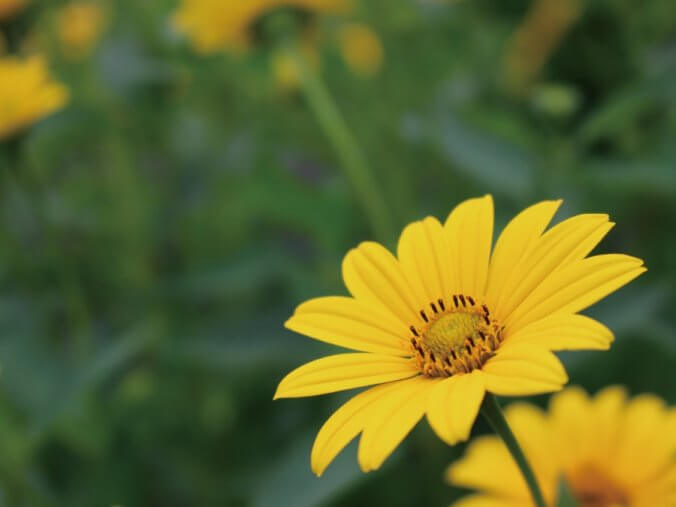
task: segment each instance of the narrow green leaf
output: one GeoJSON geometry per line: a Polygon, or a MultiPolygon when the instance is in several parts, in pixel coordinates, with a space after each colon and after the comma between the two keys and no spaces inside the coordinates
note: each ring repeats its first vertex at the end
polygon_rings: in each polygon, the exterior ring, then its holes
{"type": "Polygon", "coordinates": [[[557,493],[556,507],[580,507],[569,485],[565,479],[561,478],[559,482],[559,485],[557,493]]]}

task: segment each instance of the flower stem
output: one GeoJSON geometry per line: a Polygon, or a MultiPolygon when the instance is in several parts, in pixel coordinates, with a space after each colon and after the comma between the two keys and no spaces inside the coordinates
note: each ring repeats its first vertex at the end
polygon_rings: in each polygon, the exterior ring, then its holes
{"type": "Polygon", "coordinates": [[[519,444],[511,430],[507,422],[495,396],[487,392],[481,406],[481,412],[492,428],[500,437],[507,447],[518,466],[526,482],[536,506],[539,507],[547,507],[532,469],[529,464],[519,444]]]}
{"type": "Polygon", "coordinates": [[[372,171],[365,157],[325,84],[317,73],[311,68],[301,51],[296,40],[287,40],[285,47],[297,67],[301,86],[309,106],[328,139],[333,145],[348,179],[352,185],[369,223],[379,240],[387,244],[394,239],[394,228],[384,200],[375,179],[372,171]]]}

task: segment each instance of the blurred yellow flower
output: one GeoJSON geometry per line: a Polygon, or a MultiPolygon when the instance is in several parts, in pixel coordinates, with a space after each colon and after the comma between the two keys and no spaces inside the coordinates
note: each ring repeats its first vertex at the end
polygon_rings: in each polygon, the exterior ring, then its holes
{"type": "Polygon", "coordinates": [[[14,14],[24,7],[28,4],[28,0],[0,0],[0,20],[6,19],[14,14]]]}
{"type": "Polygon", "coordinates": [[[105,17],[103,8],[98,3],[88,2],[73,2],[61,8],[58,14],[58,35],[64,55],[69,58],[76,59],[88,56],[101,33],[105,17]]]}
{"type": "Polygon", "coordinates": [[[0,58],[0,139],[5,138],[27,127],[53,112],[63,107],[68,99],[68,91],[64,86],[50,79],[45,58],[39,56],[35,56],[25,59],[10,57],[0,58]]]}
{"type": "MultiPolygon", "coordinates": [[[[580,388],[570,388],[552,397],[548,414],[529,404],[519,403],[507,407],[506,417],[534,469],[549,505],[554,505],[560,480],[565,480],[580,507],[664,507],[676,505],[676,409],[667,407],[662,400],[652,395],[640,395],[628,401],[622,388],[610,386],[591,398],[580,388]]],[[[455,507],[521,507],[533,505],[528,489],[508,451],[500,439],[494,436],[483,436],[471,442],[464,457],[449,467],[446,477],[454,485],[475,489],[481,492],[456,502],[455,507]]]]}
{"type": "Polygon", "coordinates": [[[342,57],[352,71],[356,74],[364,76],[371,76],[377,73],[381,69],[383,58],[383,49],[382,44],[378,36],[372,29],[365,25],[355,23],[351,23],[341,27],[339,38],[342,57]]]}
{"type": "Polygon", "coordinates": [[[199,52],[208,53],[224,49],[241,51],[250,47],[253,42],[256,23],[265,15],[279,8],[292,8],[311,13],[316,12],[338,12],[347,8],[350,0],[243,0],[239,1],[227,0],[182,0],[181,4],[173,17],[173,21],[178,30],[186,34],[199,52]]]}
{"type": "Polygon", "coordinates": [[[453,209],[443,225],[433,216],[406,226],[399,239],[396,257],[378,243],[364,242],[347,254],[342,265],[343,279],[352,297],[320,297],[301,304],[284,326],[313,338],[360,352],[339,354],[315,360],[292,371],[280,383],[274,398],[310,396],[379,384],[356,395],[335,412],[319,431],[311,455],[312,470],[319,475],[348,443],[361,432],[358,460],[363,471],[376,470],[425,414],[433,430],[449,445],[467,439],[486,392],[502,395],[528,395],[559,390],[568,380],[564,369],[552,350],[607,349],[613,339],[612,332],[595,320],[577,313],[645,272],[642,260],[621,254],[587,256],[613,226],[606,214],[586,214],[570,217],[544,232],[562,201],[544,201],[525,209],[507,225],[490,254],[493,235],[493,201],[490,195],[465,201],[453,209]]]}

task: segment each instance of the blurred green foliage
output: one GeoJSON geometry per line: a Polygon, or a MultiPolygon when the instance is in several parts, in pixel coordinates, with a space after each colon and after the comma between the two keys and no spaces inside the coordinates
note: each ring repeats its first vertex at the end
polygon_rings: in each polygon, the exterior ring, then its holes
{"type": "MultiPolygon", "coordinates": [[[[442,470],[463,448],[447,448],[423,422],[379,472],[361,474],[352,444],[319,480],[309,472],[309,454],[314,433],[346,395],[271,402],[276,383],[288,370],[332,349],[284,330],[281,324],[299,302],[314,296],[343,293],[339,262],[349,247],[372,236],[334,155],[299,94],[282,94],[270,76],[266,54],[197,56],[168,24],[174,0],[111,2],[111,20],[93,57],[76,63],[61,58],[56,44],[48,45],[54,73],[72,89],[70,106],[2,147],[0,257],[0,506],[249,506],[446,505],[462,493],[442,484],[442,470]]],[[[529,0],[467,0],[460,2],[365,0],[351,18],[372,25],[383,39],[386,57],[382,73],[369,80],[353,76],[340,60],[328,21],[322,43],[322,73],[374,168],[384,196],[398,226],[428,214],[444,217],[459,200],[486,193],[495,194],[498,231],[515,212],[539,199],[564,197],[561,217],[581,212],[608,212],[618,224],[600,248],[643,257],[649,273],[589,311],[613,328],[618,339],[610,352],[563,354],[572,381],[594,391],[610,383],[626,384],[632,392],[650,391],[676,403],[676,255],[676,14],[672,0],[655,0],[638,5],[632,0],[590,0],[531,88],[516,97],[502,86],[501,63],[507,43],[525,15],[529,0]]],[[[53,41],[52,12],[64,2],[36,2],[15,21],[14,31],[37,31],[53,41]]],[[[474,434],[488,430],[480,421],[474,434]]]]}

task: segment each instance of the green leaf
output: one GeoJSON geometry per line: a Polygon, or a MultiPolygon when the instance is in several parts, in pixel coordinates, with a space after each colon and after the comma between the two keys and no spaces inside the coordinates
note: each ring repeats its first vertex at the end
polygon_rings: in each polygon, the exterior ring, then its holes
{"type": "Polygon", "coordinates": [[[522,198],[530,193],[533,185],[534,161],[532,156],[527,151],[516,145],[485,131],[480,130],[451,115],[446,115],[438,128],[437,137],[443,152],[450,161],[454,163],[458,170],[488,186],[488,190],[507,194],[514,198],[522,198]]]}
{"type": "MultiPolygon", "coordinates": [[[[357,481],[364,477],[359,470],[353,452],[343,451],[333,462],[323,477],[319,478],[313,475],[310,469],[310,451],[312,444],[312,438],[308,436],[292,442],[288,448],[269,463],[260,473],[258,483],[251,488],[252,494],[251,505],[258,507],[278,506],[282,498],[284,504],[296,507],[311,507],[319,505],[326,505],[328,501],[357,481]]],[[[354,450],[354,444],[348,448],[354,450]]]]}
{"type": "Polygon", "coordinates": [[[673,89],[675,78],[674,72],[668,72],[663,75],[650,80],[643,81],[638,84],[629,86],[616,93],[589,114],[579,130],[581,141],[589,143],[604,137],[611,137],[621,132],[636,121],[639,116],[649,109],[657,106],[664,101],[673,101],[673,89]]]}
{"type": "Polygon", "coordinates": [[[565,479],[561,478],[559,482],[559,485],[557,493],[556,507],[580,507],[570,487],[565,479]]]}

